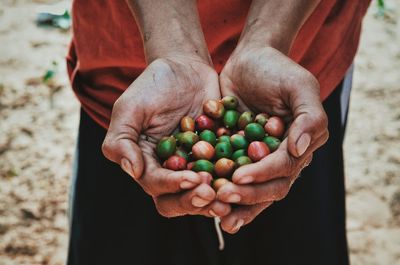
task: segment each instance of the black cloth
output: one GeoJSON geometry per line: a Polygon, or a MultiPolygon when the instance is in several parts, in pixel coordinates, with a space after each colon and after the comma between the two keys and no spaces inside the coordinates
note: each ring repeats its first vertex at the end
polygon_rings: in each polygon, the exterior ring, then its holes
{"type": "Polygon", "coordinates": [[[107,160],[101,152],[101,147],[106,131],[89,118],[85,111],[81,112],[78,143],[76,179],[72,209],[72,218],[68,259],[68,265],[112,265],[138,264],[151,265],[269,265],[349,265],[345,226],[345,197],[342,149],[343,135],[343,127],[341,123],[340,96],[340,85],[323,104],[329,118],[330,137],[327,143],[315,153],[311,165],[304,170],[301,177],[295,183],[286,199],[274,204],[262,213],[250,224],[244,227],[235,235],[224,234],[226,245],[223,251],[218,251],[218,242],[213,219],[199,216],[190,216],[168,219],[159,215],[154,207],[152,199],[117,165],[107,160]]]}

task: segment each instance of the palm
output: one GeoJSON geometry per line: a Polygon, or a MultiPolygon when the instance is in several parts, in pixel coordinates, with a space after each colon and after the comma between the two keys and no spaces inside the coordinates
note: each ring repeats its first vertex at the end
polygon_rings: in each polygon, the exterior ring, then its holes
{"type": "Polygon", "coordinates": [[[189,62],[176,60],[163,60],[153,62],[133,84],[127,90],[123,96],[124,100],[128,101],[132,112],[132,120],[127,122],[134,127],[136,131],[157,140],[166,135],[170,134],[178,125],[181,118],[186,115],[195,117],[201,113],[202,109],[202,103],[211,98],[219,98],[220,94],[218,86],[218,76],[212,68],[202,62],[194,61],[189,62]],[[141,121],[139,125],[137,121],[141,121]]]}
{"type": "Polygon", "coordinates": [[[292,103],[290,96],[290,92],[309,79],[314,80],[311,74],[278,51],[270,48],[259,48],[231,58],[223,70],[220,77],[222,95],[234,95],[241,99],[244,106],[257,112],[265,112],[281,116],[287,118],[291,118],[292,113],[291,109],[292,103]]]}

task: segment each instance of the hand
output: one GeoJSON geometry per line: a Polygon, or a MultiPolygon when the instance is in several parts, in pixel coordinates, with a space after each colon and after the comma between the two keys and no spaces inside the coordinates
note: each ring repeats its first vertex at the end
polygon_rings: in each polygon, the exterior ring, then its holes
{"type": "Polygon", "coordinates": [[[196,57],[183,55],[154,60],[138,78],[134,81],[114,104],[111,121],[102,149],[105,156],[109,159],[117,163],[140,184],[147,193],[153,197],[156,207],[161,215],[168,217],[190,214],[201,214],[207,216],[215,215],[223,216],[229,213],[230,205],[215,200],[216,193],[209,185],[200,183],[209,181],[201,178],[199,174],[191,171],[172,171],[161,167],[154,152],[156,142],[164,136],[169,135],[177,128],[181,118],[186,115],[195,117],[202,112],[202,105],[206,100],[220,98],[218,76],[208,62],[196,57]]]}
{"type": "Polygon", "coordinates": [[[313,152],[327,141],[329,135],[327,127],[327,118],[320,101],[319,94],[319,85],[313,75],[279,51],[271,47],[256,47],[245,49],[237,48],[228,61],[220,76],[220,82],[222,96],[233,95],[239,98],[240,104],[245,109],[250,109],[256,112],[264,112],[283,117],[289,124],[287,137],[282,143],[278,150],[256,163],[244,166],[235,171],[233,175],[233,183],[222,187],[218,192],[217,199],[224,202],[245,205],[237,208],[221,220],[221,224],[224,230],[231,233],[237,232],[241,226],[250,222],[263,210],[275,201],[283,199],[287,194],[292,184],[303,168],[311,162],[313,152]]]}

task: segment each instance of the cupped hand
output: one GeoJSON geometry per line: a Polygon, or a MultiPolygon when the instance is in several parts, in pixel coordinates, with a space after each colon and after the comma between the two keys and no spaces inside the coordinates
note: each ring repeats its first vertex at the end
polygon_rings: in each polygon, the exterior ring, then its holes
{"type": "Polygon", "coordinates": [[[279,51],[270,47],[255,47],[257,48],[237,49],[231,56],[220,75],[220,83],[222,96],[233,95],[238,98],[243,109],[249,109],[255,112],[263,112],[283,117],[288,125],[287,136],[280,146],[278,150],[256,163],[244,166],[235,171],[232,178],[233,183],[225,185],[218,191],[217,198],[224,202],[242,204],[221,220],[222,229],[230,233],[235,233],[244,225],[250,222],[261,212],[275,201],[283,199],[287,195],[292,184],[303,168],[311,162],[313,152],[326,142],[329,135],[327,127],[328,121],[320,100],[318,82],[312,74],[279,51]]]}
{"type": "Polygon", "coordinates": [[[207,62],[195,57],[187,56],[175,56],[171,58],[155,59],[144,71],[126,90],[114,104],[110,125],[102,147],[104,155],[109,159],[117,163],[140,184],[147,193],[153,197],[157,209],[162,216],[171,217],[189,214],[214,215],[223,216],[229,213],[230,205],[215,200],[216,195],[214,191],[199,174],[188,170],[174,171],[162,168],[155,154],[155,143],[164,136],[169,135],[177,128],[181,118],[186,115],[195,117],[202,112],[202,105],[206,100],[220,98],[220,93],[217,74],[207,62]]]}

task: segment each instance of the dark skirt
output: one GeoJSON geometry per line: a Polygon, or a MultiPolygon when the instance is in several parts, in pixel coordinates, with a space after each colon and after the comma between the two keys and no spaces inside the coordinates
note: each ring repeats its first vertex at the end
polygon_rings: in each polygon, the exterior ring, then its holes
{"type": "Polygon", "coordinates": [[[258,216],[252,223],[244,227],[235,235],[224,234],[226,246],[223,251],[218,251],[218,242],[213,219],[197,216],[190,216],[168,219],[159,215],[154,207],[152,199],[117,165],[107,160],[101,152],[101,147],[106,131],[98,125],[82,110],[81,115],[74,181],[72,207],[72,214],[68,260],[68,265],[102,265],[138,264],[149,265],[218,265],[315,265],[345,265],[349,264],[345,226],[345,195],[342,146],[344,127],[343,119],[345,112],[341,109],[342,83],[324,103],[324,107],[328,115],[330,137],[327,143],[315,153],[311,165],[304,170],[285,200],[275,203],[258,216]]]}

